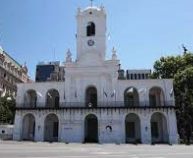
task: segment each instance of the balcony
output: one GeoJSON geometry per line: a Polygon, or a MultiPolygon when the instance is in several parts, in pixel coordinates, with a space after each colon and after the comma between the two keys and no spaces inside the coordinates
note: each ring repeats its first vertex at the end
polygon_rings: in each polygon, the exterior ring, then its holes
{"type": "Polygon", "coordinates": [[[137,105],[134,105],[133,102],[116,101],[113,101],[109,102],[99,102],[98,101],[97,106],[92,106],[92,105],[90,102],[87,106],[85,102],[60,102],[59,106],[52,107],[46,106],[46,103],[37,103],[37,106],[28,106],[25,104],[17,104],[16,110],[51,110],[74,109],[168,109],[175,108],[174,102],[172,101],[166,101],[160,104],[160,106],[152,105],[150,107],[149,102],[150,101],[145,101],[141,102],[137,105]]]}

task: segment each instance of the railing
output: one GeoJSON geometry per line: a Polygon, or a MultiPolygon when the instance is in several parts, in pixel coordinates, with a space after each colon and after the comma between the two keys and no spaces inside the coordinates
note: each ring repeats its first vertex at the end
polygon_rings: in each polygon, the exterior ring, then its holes
{"type": "Polygon", "coordinates": [[[37,103],[37,105],[35,106],[27,106],[27,104],[17,104],[16,110],[17,109],[96,109],[113,108],[122,108],[126,109],[133,108],[137,109],[146,108],[174,108],[175,106],[173,101],[169,101],[161,102],[157,105],[151,105],[150,107],[149,101],[137,102],[112,101],[110,102],[97,102],[97,106],[92,105],[92,103],[85,104],[87,103],[83,102],[64,102],[60,103],[60,106],[46,106],[46,103],[37,103]]]}

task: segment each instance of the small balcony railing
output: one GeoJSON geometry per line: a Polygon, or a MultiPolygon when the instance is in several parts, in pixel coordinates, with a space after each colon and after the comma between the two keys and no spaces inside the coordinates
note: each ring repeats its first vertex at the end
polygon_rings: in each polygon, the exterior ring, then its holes
{"type": "Polygon", "coordinates": [[[60,102],[59,106],[46,106],[46,103],[39,103],[37,102],[36,106],[28,106],[28,105],[24,103],[25,104],[17,104],[16,110],[17,109],[92,109],[90,108],[96,109],[113,108],[127,108],[125,109],[132,108],[130,109],[134,108],[138,109],[143,108],[175,108],[174,101],[168,101],[162,102],[157,105],[151,105],[150,107],[149,101],[138,102],[137,104],[133,102],[123,101],[112,101],[110,102],[97,102],[97,106],[93,106],[92,103],[88,103],[88,104],[84,102],[60,102]]]}

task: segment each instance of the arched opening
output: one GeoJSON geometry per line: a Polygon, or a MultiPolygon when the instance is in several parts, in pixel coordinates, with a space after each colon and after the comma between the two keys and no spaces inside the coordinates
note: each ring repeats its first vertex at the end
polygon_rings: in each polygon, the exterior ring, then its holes
{"type": "Polygon", "coordinates": [[[22,140],[27,140],[34,141],[35,133],[35,118],[32,114],[29,114],[25,115],[23,119],[22,130],[22,140]]]}
{"type": "Polygon", "coordinates": [[[46,107],[58,108],[59,106],[59,99],[60,101],[59,92],[57,90],[53,89],[51,91],[50,89],[47,93],[46,98],[47,99],[46,102],[46,107]]]}
{"type": "Polygon", "coordinates": [[[141,141],[141,136],[140,121],[140,117],[139,119],[138,115],[131,113],[132,114],[128,114],[125,119],[125,133],[126,143],[140,143],[141,141]]]}
{"type": "Polygon", "coordinates": [[[93,22],[89,22],[87,25],[87,36],[95,36],[95,24],[93,22]]]}
{"type": "Polygon", "coordinates": [[[85,142],[92,143],[97,143],[98,141],[98,121],[96,116],[92,114],[90,114],[86,116],[85,121],[85,128],[84,126],[85,130],[85,142]]]}
{"type": "Polygon", "coordinates": [[[86,102],[85,100],[86,104],[86,107],[97,107],[97,89],[94,87],[90,87],[86,89],[86,102]]]}
{"type": "Polygon", "coordinates": [[[168,143],[168,136],[167,121],[164,115],[160,113],[157,112],[155,113],[151,116],[151,135],[152,143],[168,143]]]}
{"type": "Polygon", "coordinates": [[[137,89],[133,87],[129,87],[131,88],[127,88],[124,93],[124,102],[126,107],[133,106],[139,106],[139,97],[137,89]]]}
{"type": "Polygon", "coordinates": [[[149,105],[152,106],[163,106],[164,104],[164,94],[162,89],[158,87],[154,87],[150,89],[149,94],[149,105]]]}
{"type": "Polygon", "coordinates": [[[50,114],[45,118],[44,125],[44,140],[50,142],[54,142],[58,141],[58,137],[59,125],[59,120],[56,114],[50,114]]]}
{"type": "Polygon", "coordinates": [[[36,107],[37,103],[37,94],[35,90],[29,90],[25,93],[24,100],[24,106],[27,107],[32,107],[30,108],[35,107],[36,107]]]}

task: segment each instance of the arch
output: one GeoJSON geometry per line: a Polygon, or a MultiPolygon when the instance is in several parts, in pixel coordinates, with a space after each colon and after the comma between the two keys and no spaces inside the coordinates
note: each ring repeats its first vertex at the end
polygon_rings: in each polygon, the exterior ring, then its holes
{"type": "Polygon", "coordinates": [[[165,101],[164,100],[164,95],[163,90],[159,87],[152,87],[149,91],[149,105],[152,106],[163,106],[165,101]]]}
{"type": "Polygon", "coordinates": [[[133,106],[139,106],[139,95],[137,89],[134,87],[130,87],[126,89],[124,93],[124,102],[126,107],[133,106]]]}
{"type": "Polygon", "coordinates": [[[97,91],[96,87],[92,86],[88,87],[86,90],[85,99],[86,107],[97,107],[97,91]]]}
{"type": "Polygon", "coordinates": [[[168,143],[169,141],[169,139],[168,130],[166,117],[163,114],[159,112],[156,112],[152,114],[151,119],[151,135],[152,143],[168,143]]]}
{"type": "Polygon", "coordinates": [[[141,141],[141,132],[140,123],[140,119],[138,115],[134,113],[132,113],[128,114],[125,118],[125,142],[128,143],[140,143],[141,141]]]}
{"type": "Polygon", "coordinates": [[[29,90],[25,93],[24,100],[24,106],[27,107],[36,107],[37,105],[37,94],[35,90],[31,89],[29,90]]]}
{"type": "Polygon", "coordinates": [[[57,142],[58,140],[59,123],[59,120],[57,115],[55,114],[48,114],[45,119],[44,122],[44,141],[53,142],[57,142]]]}
{"type": "Polygon", "coordinates": [[[57,108],[59,107],[60,99],[59,93],[58,90],[54,89],[50,89],[46,94],[46,107],[57,108]]]}
{"type": "Polygon", "coordinates": [[[88,22],[87,27],[87,34],[88,38],[90,36],[95,36],[95,24],[92,22],[88,22]]]}
{"type": "Polygon", "coordinates": [[[22,127],[22,140],[27,140],[34,141],[35,135],[35,119],[34,115],[30,114],[26,114],[23,118],[22,127]]]}
{"type": "Polygon", "coordinates": [[[86,116],[85,119],[84,125],[85,133],[84,131],[85,135],[85,142],[90,143],[97,143],[98,141],[98,121],[97,116],[93,114],[90,114],[86,116]]]}

